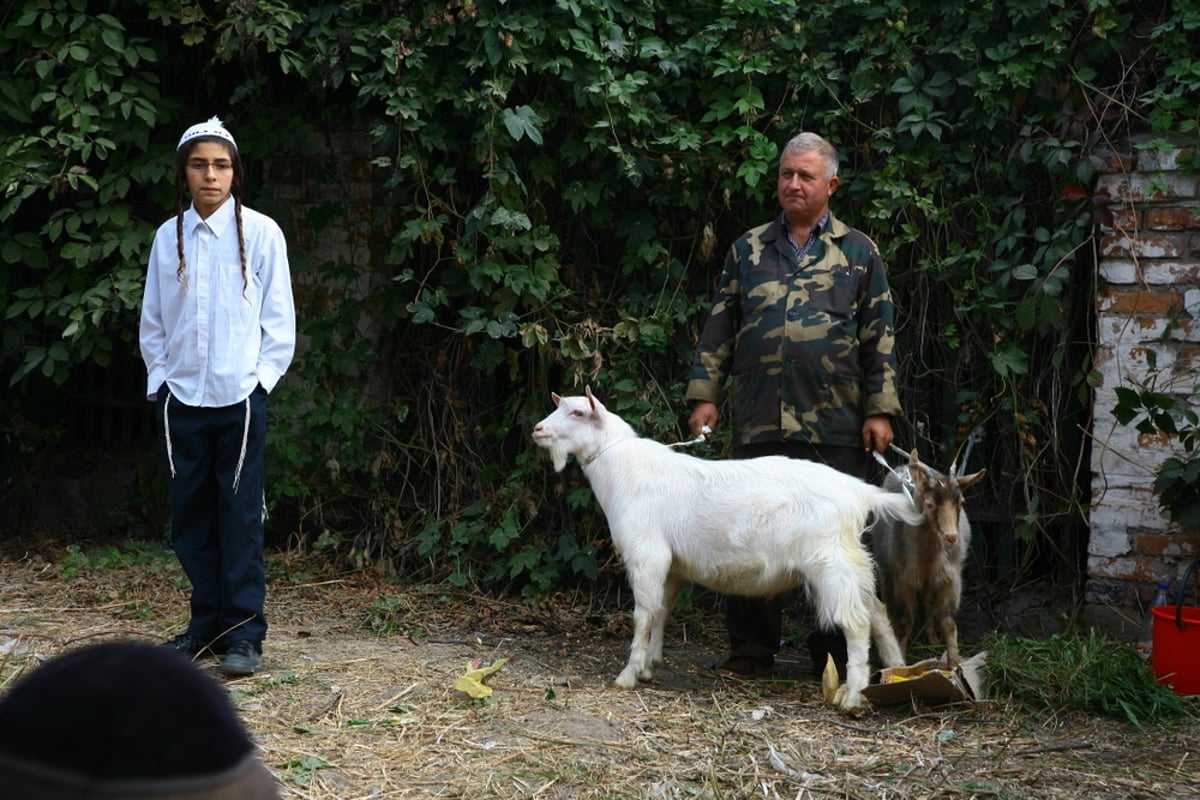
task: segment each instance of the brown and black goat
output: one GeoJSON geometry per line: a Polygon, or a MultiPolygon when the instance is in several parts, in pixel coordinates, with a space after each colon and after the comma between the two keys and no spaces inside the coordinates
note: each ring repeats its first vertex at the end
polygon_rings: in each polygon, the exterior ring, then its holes
{"type": "Polygon", "coordinates": [[[884,488],[896,492],[902,491],[902,483],[909,483],[913,498],[924,514],[925,522],[916,526],[892,520],[881,520],[873,529],[873,553],[878,566],[880,594],[889,614],[901,651],[905,653],[915,630],[928,619],[931,623],[929,637],[933,642],[939,638],[946,648],[946,662],[951,667],[960,661],[955,617],[960,606],[963,566],[970,542],[970,527],[963,505],[963,490],[981,480],[986,470],[963,476],[944,475],[921,462],[914,449],[906,466],[912,482],[902,481],[895,472],[885,479],[884,488]]]}

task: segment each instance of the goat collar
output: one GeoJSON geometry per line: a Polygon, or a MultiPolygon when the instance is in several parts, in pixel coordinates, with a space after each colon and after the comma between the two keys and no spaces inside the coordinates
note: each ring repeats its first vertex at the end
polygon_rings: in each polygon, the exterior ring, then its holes
{"type": "Polygon", "coordinates": [[[626,438],[617,439],[610,442],[594,454],[583,460],[583,465],[589,465],[597,460],[602,455],[614,446],[625,441],[631,441],[637,437],[624,437],[626,438]]]}

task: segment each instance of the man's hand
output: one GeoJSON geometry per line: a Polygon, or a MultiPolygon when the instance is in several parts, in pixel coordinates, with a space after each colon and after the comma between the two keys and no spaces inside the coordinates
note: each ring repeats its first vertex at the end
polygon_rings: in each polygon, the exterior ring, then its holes
{"type": "Polygon", "coordinates": [[[865,418],[862,430],[862,436],[866,451],[871,450],[883,454],[891,443],[894,437],[891,421],[889,415],[876,415],[865,418]]]}
{"type": "Polygon", "coordinates": [[[711,431],[715,430],[719,417],[718,407],[713,403],[705,401],[697,401],[694,405],[692,414],[689,419],[689,428],[694,436],[699,436],[706,425],[711,431]]]}

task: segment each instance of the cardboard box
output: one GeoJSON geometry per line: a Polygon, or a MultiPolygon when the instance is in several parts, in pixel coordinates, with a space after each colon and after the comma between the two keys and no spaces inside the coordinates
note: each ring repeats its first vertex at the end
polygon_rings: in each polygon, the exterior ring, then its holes
{"type": "Polygon", "coordinates": [[[946,670],[943,659],[929,659],[905,666],[885,669],[878,672],[863,693],[874,705],[889,705],[919,703],[934,705],[956,702],[973,702],[983,699],[983,681],[981,668],[986,659],[986,652],[981,652],[962,662],[952,670],[946,670]]]}

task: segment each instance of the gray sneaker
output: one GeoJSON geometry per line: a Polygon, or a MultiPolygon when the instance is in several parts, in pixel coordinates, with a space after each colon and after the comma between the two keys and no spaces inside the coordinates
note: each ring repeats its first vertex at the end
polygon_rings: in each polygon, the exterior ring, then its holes
{"type": "Polygon", "coordinates": [[[245,676],[252,675],[261,668],[262,660],[260,647],[257,643],[246,640],[238,640],[230,643],[220,666],[221,673],[230,676],[245,676]]]}

